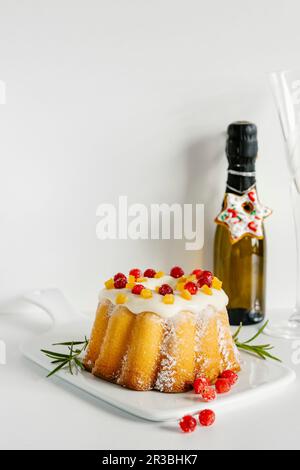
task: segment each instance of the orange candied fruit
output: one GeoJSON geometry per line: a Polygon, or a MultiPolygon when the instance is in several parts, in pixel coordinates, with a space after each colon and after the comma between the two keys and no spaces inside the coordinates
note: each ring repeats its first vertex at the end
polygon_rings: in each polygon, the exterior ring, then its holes
{"type": "Polygon", "coordinates": [[[140,295],[145,299],[149,299],[152,298],[152,293],[150,289],[144,289],[142,290],[140,295]]]}
{"type": "Polygon", "coordinates": [[[190,300],[192,299],[192,295],[188,290],[184,289],[181,293],[181,297],[185,299],[186,300],[190,300]]]}
{"type": "Polygon", "coordinates": [[[186,284],[185,280],[183,283],[181,280],[177,283],[176,288],[177,290],[181,292],[182,291],[184,290],[185,282],[186,284]]]}
{"type": "Polygon", "coordinates": [[[154,278],[158,279],[164,276],[166,274],[162,271],[158,271],[155,275],[154,278]]]}
{"type": "Polygon", "coordinates": [[[126,288],[130,290],[132,290],[135,285],[135,283],[129,282],[126,284],[126,288]]]}
{"type": "Polygon", "coordinates": [[[165,294],[167,295],[163,296],[163,300],[162,298],[163,303],[168,304],[173,304],[175,300],[175,298],[173,294],[165,294]]]}
{"type": "Polygon", "coordinates": [[[212,282],[212,286],[214,289],[221,290],[222,288],[222,284],[223,284],[221,280],[220,280],[216,277],[214,277],[212,282]]]}
{"type": "Polygon", "coordinates": [[[105,282],[105,285],[106,289],[113,289],[114,287],[114,282],[113,278],[110,279],[105,282]]]}
{"type": "Polygon", "coordinates": [[[123,304],[127,302],[128,301],[128,297],[124,294],[118,294],[116,297],[116,304],[123,304]]]}
{"type": "Polygon", "coordinates": [[[146,277],[143,277],[139,278],[135,281],[138,283],[142,283],[147,282],[148,279],[146,277]]]}
{"type": "Polygon", "coordinates": [[[207,295],[212,295],[213,293],[211,288],[206,285],[204,285],[201,289],[202,292],[207,295]]]}

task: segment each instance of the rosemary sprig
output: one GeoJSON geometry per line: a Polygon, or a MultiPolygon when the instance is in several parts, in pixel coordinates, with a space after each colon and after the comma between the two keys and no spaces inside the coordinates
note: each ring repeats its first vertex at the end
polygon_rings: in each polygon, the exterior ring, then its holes
{"type": "Polygon", "coordinates": [[[255,335],[248,340],[244,342],[239,342],[239,335],[242,329],[242,323],[238,328],[233,336],[233,338],[238,349],[243,350],[249,353],[257,356],[264,360],[269,359],[276,360],[274,361],[283,362],[279,359],[268,352],[274,349],[272,345],[268,344],[253,345],[252,343],[260,336],[268,325],[268,320],[258,331],[255,335]]]}
{"type": "Polygon", "coordinates": [[[59,364],[46,376],[49,377],[53,375],[63,368],[68,367],[70,373],[73,375],[73,369],[84,369],[84,365],[80,359],[80,355],[85,351],[88,345],[88,340],[85,336],[85,341],[76,341],[57,343],[55,343],[51,346],[66,346],[68,350],[68,354],[59,353],[55,351],[46,350],[42,349],[41,351],[48,357],[52,359],[51,364],[59,364]]]}

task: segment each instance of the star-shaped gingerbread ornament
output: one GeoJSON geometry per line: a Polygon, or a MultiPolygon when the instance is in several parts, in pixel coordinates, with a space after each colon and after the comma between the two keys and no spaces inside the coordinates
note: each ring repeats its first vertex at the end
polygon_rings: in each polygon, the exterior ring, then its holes
{"type": "Polygon", "coordinates": [[[265,218],[272,214],[272,210],[265,206],[264,206],[259,202],[256,189],[252,189],[241,196],[236,195],[228,192],[225,197],[225,207],[215,219],[216,223],[227,227],[230,233],[231,242],[235,243],[245,236],[249,236],[260,239],[264,239],[263,222],[265,218]]]}

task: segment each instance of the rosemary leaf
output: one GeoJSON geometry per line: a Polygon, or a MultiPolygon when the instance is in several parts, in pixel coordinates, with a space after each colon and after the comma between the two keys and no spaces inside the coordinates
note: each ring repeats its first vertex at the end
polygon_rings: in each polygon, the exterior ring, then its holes
{"type": "Polygon", "coordinates": [[[264,360],[271,359],[280,362],[282,361],[268,352],[274,349],[272,345],[268,344],[264,344],[256,345],[250,344],[260,336],[264,331],[268,324],[268,320],[258,331],[255,335],[248,340],[244,342],[239,342],[239,334],[243,328],[241,324],[233,336],[236,345],[239,349],[255,355],[259,357],[264,360]]]}
{"type": "Polygon", "coordinates": [[[57,367],[48,374],[47,377],[48,378],[56,373],[61,369],[67,365],[68,363],[68,361],[65,361],[63,362],[57,367]]]}

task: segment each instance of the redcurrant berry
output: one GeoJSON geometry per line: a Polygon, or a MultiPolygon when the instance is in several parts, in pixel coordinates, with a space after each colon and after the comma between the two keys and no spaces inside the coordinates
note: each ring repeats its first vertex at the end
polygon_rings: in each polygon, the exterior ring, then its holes
{"type": "Polygon", "coordinates": [[[160,295],[164,296],[169,294],[173,294],[173,290],[172,287],[167,284],[164,284],[160,286],[159,291],[158,291],[160,295]]]}
{"type": "Polygon", "coordinates": [[[171,269],[170,274],[172,277],[177,279],[178,278],[182,277],[184,274],[184,272],[182,268],[178,266],[176,266],[171,269]]]}
{"type": "Polygon", "coordinates": [[[206,285],[209,287],[213,286],[212,285],[213,279],[213,274],[209,271],[203,271],[198,279],[198,287],[201,288],[205,285],[206,285]]]}
{"type": "Polygon", "coordinates": [[[142,291],[145,287],[144,286],[140,284],[136,284],[132,289],[132,293],[136,295],[140,295],[142,291]]]}
{"type": "Polygon", "coordinates": [[[215,421],[215,413],[211,410],[204,410],[199,413],[199,421],[202,426],[206,426],[207,427],[213,425],[215,421]]]}
{"type": "Polygon", "coordinates": [[[196,276],[196,277],[198,280],[201,275],[203,271],[200,269],[197,269],[193,270],[192,274],[196,276]]]}
{"type": "Polygon", "coordinates": [[[181,429],[184,433],[193,432],[195,429],[197,425],[196,419],[193,416],[187,415],[180,420],[179,424],[181,429]]]}
{"type": "Polygon", "coordinates": [[[197,293],[198,289],[197,285],[193,282],[188,282],[184,285],[184,289],[190,292],[190,294],[195,295],[197,293]]]}
{"type": "Polygon", "coordinates": [[[153,269],[146,269],[144,273],[144,276],[150,278],[154,278],[156,274],[156,271],[153,269]]]}
{"type": "Polygon", "coordinates": [[[238,375],[234,372],[230,370],[225,370],[220,376],[220,378],[228,380],[231,386],[233,386],[238,380],[238,375]]]}
{"type": "Polygon", "coordinates": [[[142,273],[140,269],[135,268],[131,270],[129,274],[130,274],[130,275],[135,277],[135,279],[141,278],[142,277],[142,273]]]}
{"type": "Polygon", "coordinates": [[[224,378],[222,378],[217,380],[215,385],[217,393],[220,394],[228,393],[231,389],[231,386],[229,380],[224,378]]]}
{"type": "Polygon", "coordinates": [[[213,388],[209,387],[206,387],[202,390],[201,394],[204,401],[207,402],[212,401],[216,399],[216,392],[213,388]]]}
{"type": "Polygon", "coordinates": [[[116,281],[118,279],[122,278],[127,280],[127,277],[122,273],[117,273],[114,277],[114,281],[116,281]]]}
{"type": "Polygon", "coordinates": [[[125,288],[127,283],[127,279],[125,275],[124,277],[120,277],[118,278],[114,281],[114,285],[115,289],[121,289],[125,288]]]}
{"type": "Polygon", "coordinates": [[[194,390],[196,394],[201,394],[205,388],[210,386],[210,384],[208,380],[205,376],[198,376],[200,377],[196,378],[193,384],[194,390]]]}

